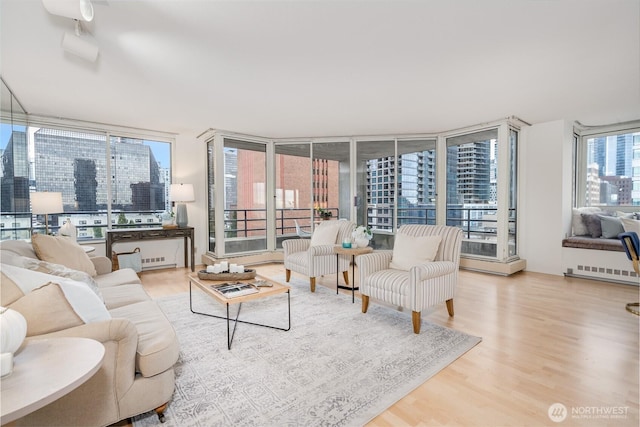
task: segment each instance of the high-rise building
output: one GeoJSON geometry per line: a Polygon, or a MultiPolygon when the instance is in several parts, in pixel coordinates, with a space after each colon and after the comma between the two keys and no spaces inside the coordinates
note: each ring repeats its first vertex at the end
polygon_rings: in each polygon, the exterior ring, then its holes
{"type": "Polygon", "coordinates": [[[29,191],[29,172],[28,149],[26,133],[22,131],[13,131],[6,147],[2,155],[2,165],[3,175],[0,179],[0,208],[2,212],[23,213],[30,212],[29,191]]]}

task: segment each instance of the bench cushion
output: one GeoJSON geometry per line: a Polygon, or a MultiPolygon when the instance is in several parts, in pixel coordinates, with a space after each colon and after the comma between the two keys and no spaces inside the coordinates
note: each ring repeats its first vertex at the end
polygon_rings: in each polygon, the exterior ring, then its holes
{"type": "Polygon", "coordinates": [[[616,251],[625,252],[620,239],[593,238],[580,236],[573,236],[562,240],[562,246],[564,247],[599,250],[616,251]]]}

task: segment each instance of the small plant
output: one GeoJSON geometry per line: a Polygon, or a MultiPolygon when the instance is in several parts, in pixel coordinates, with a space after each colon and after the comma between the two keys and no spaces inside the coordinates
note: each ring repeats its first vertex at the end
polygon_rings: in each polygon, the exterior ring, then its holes
{"type": "Polygon", "coordinates": [[[325,220],[331,218],[332,216],[332,212],[324,209],[320,207],[316,207],[316,209],[318,216],[325,220]]]}

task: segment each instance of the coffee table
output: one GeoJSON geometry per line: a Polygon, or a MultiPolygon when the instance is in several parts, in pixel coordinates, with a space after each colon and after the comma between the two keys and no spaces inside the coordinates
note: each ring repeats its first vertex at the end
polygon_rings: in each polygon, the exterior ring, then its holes
{"type": "Polygon", "coordinates": [[[238,323],[242,323],[285,331],[289,331],[291,327],[290,298],[290,286],[280,283],[258,275],[255,279],[246,280],[242,280],[243,283],[252,283],[259,280],[265,281],[273,285],[270,287],[258,287],[259,292],[251,294],[228,298],[212,289],[211,285],[223,283],[229,281],[219,281],[200,279],[196,273],[189,275],[189,287],[190,309],[192,313],[227,320],[227,338],[228,350],[230,350],[236,329],[238,323]],[[240,320],[239,317],[243,302],[253,301],[284,293],[287,293],[288,325],[286,328],[240,320]],[[196,311],[193,309],[192,290],[193,285],[215,300],[226,307],[226,317],[196,311]],[[230,316],[230,305],[238,304],[238,309],[234,320],[230,316]],[[230,324],[232,320],[235,323],[232,332],[230,324]]]}

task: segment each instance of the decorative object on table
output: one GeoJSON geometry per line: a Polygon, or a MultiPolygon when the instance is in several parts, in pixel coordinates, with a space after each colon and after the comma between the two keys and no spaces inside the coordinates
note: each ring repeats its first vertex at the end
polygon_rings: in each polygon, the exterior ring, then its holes
{"type": "Polygon", "coordinates": [[[160,216],[161,223],[163,228],[174,228],[178,226],[175,223],[175,216],[173,212],[171,211],[164,211],[160,216]]]}
{"type": "Polygon", "coordinates": [[[171,184],[170,189],[170,197],[173,202],[177,203],[176,210],[176,222],[179,227],[186,227],[188,224],[188,216],[186,206],[183,202],[191,202],[195,201],[193,185],[180,183],[181,184],[171,184]]]}
{"type": "Polygon", "coordinates": [[[352,233],[353,243],[355,243],[356,247],[365,247],[369,245],[369,241],[371,240],[373,236],[371,230],[367,227],[361,225],[356,227],[356,228],[352,233]]]}
{"type": "Polygon", "coordinates": [[[13,355],[21,346],[25,338],[27,330],[27,324],[25,318],[17,311],[0,306],[0,376],[4,377],[13,371],[13,355]]]}
{"type": "Polygon", "coordinates": [[[45,234],[49,234],[48,215],[54,213],[63,213],[62,193],[58,192],[35,192],[30,194],[31,204],[31,212],[36,215],[43,214],[45,219],[45,234]]]}
{"type": "Polygon", "coordinates": [[[344,238],[342,242],[342,247],[348,249],[352,247],[352,243],[350,238],[346,237],[348,238],[344,238]]]}
{"type": "Polygon", "coordinates": [[[317,215],[323,220],[328,220],[332,218],[332,212],[320,207],[316,207],[317,215]]]}
{"type": "Polygon", "coordinates": [[[205,280],[226,281],[241,280],[245,280],[252,279],[256,277],[256,270],[252,269],[246,269],[245,270],[243,266],[243,272],[236,272],[232,273],[227,271],[223,272],[214,273],[207,270],[201,270],[197,273],[199,278],[205,280]]]}
{"type": "Polygon", "coordinates": [[[140,248],[138,247],[133,250],[134,251],[120,253],[112,252],[112,267],[113,271],[120,269],[126,268],[130,268],[139,273],[142,271],[142,261],[141,257],[140,248]]]}
{"type": "Polygon", "coordinates": [[[67,218],[64,224],[60,227],[59,234],[59,235],[71,238],[73,241],[77,241],[77,231],[76,227],[72,223],[70,218],[67,218]]]}

